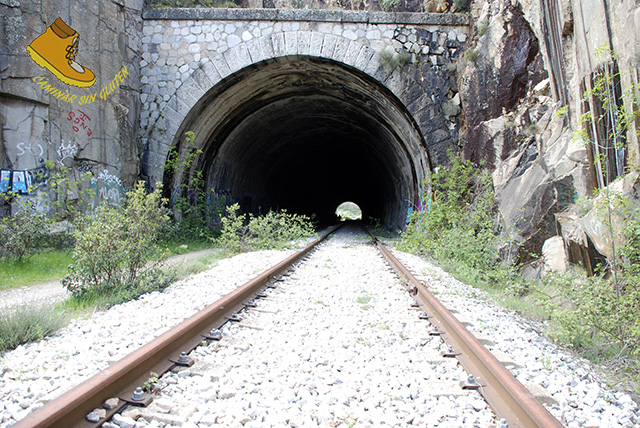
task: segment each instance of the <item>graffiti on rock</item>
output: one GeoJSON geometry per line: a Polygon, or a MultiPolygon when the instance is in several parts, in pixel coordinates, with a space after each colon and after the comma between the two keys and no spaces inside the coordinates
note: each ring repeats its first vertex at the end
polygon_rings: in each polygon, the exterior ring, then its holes
{"type": "Polygon", "coordinates": [[[98,176],[93,178],[91,182],[91,188],[95,194],[94,203],[94,208],[104,201],[112,205],[120,205],[122,202],[124,192],[123,191],[121,179],[110,173],[105,168],[98,176]]]}
{"type": "MultiPolygon", "coordinates": [[[[114,93],[126,79],[129,75],[129,72],[125,64],[121,69],[108,84],[99,91],[89,95],[84,95],[79,98],[78,105],[84,105],[93,103],[99,95],[99,98],[106,101],[107,97],[114,93]]],[[[78,99],[78,96],[73,94],[68,93],[63,90],[56,88],[42,76],[37,76],[32,79],[34,83],[42,88],[45,93],[62,101],[72,104],[78,99]]]]}
{"type": "Polygon", "coordinates": [[[78,145],[69,141],[66,147],[63,140],[57,152],[59,159],[59,161],[62,165],[64,160],[69,158],[73,159],[78,152],[78,145]]]}
{"type": "MultiPolygon", "coordinates": [[[[19,142],[16,147],[18,151],[16,156],[22,156],[28,154],[39,157],[42,157],[44,153],[44,150],[41,144],[38,144],[19,142]]],[[[5,141],[5,145],[7,144],[5,141]]]]}
{"type": "Polygon", "coordinates": [[[28,194],[33,182],[33,177],[30,171],[24,170],[14,170],[4,169],[0,171],[0,193],[9,193],[23,195],[28,194]]]}
{"type": "Polygon", "coordinates": [[[90,137],[92,134],[91,128],[87,126],[91,119],[86,113],[78,109],[76,112],[70,111],[67,117],[67,121],[71,121],[72,125],[72,129],[77,133],[82,129],[85,131],[87,136],[90,137]]]}
{"type": "Polygon", "coordinates": [[[76,167],[79,171],[83,173],[93,172],[92,171],[94,165],[91,162],[87,161],[79,161],[76,167]]]}
{"type": "Polygon", "coordinates": [[[112,93],[116,91],[120,84],[122,84],[129,75],[126,65],[124,65],[122,69],[118,72],[114,78],[108,85],[101,89],[100,94],[100,98],[104,100],[112,93]]]}

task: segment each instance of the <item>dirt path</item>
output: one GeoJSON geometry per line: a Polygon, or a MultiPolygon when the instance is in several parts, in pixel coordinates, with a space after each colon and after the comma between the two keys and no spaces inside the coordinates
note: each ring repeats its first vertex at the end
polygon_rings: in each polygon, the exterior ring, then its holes
{"type": "MultiPolygon", "coordinates": [[[[4,312],[9,311],[21,306],[27,306],[50,304],[63,300],[70,295],[62,286],[60,280],[54,280],[45,283],[0,291],[0,312],[4,312]]],[[[216,249],[205,249],[171,257],[164,263],[170,267],[177,267],[184,263],[213,253],[216,249]]]]}

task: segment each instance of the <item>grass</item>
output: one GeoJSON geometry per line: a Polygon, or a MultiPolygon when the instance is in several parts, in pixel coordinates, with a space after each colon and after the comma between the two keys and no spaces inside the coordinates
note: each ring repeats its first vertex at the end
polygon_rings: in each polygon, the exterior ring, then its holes
{"type": "MultiPolygon", "coordinates": [[[[94,295],[89,299],[82,299],[70,298],[57,305],[59,309],[70,312],[77,315],[82,315],[86,312],[91,312],[101,309],[106,309],[112,306],[132,300],[131,295],[126,293],[120,294],[116,293],[109,295],[94,295]]],[[[174,281],[179,280],[212,268],[219,260],[230,257],[234,254],[230,251],[221,249],[210,254],[193,259],[182,263],[176,267],[168,267],[164,270],[174,281]]]]}
{"type": "Polygon", "coordinates": [[[370,295],[365,293],[365,294],[359,296],[356,300],[356,302],[360,304],[362,310],[367,310],[371,308],[371,307],[370,303],[373,298],[374,297],[370,295]]]}
{"type": "MultiPolygon", "coordinates": [[[[82,299],[70,298],[55,305],[35,306],[27,306],[18,308],[10,313],[6,311],[0,311],[0,352],[12,349],[22,344],[40,340],[66,326],[71,319],[89,316],[96,311],[105,309],[132,299],[130,294],[117,294],[94,296],[89,299],[82,299]]],[[[210,254],[186,261],[176,267],[166,268],[174,279],[180,279],[207,270],[214,266],[217,261],[232,256],[229,251],[219,250],[210,254]]],[[[198,246],[189,244],[189,249],[198,248],[198,246]]]]}
{"type": "MultiPolygon", "coordinates": [[[[35,254],[27,258],[20,260],[4,260],[0,262],[0,290],[4,290],[14,288],[39,284],[54,280],[58,280],[64,277],[68,272],[68,265],[72,263],[71,250],[48,250],[41,253],[35,254]]],[[[163,241],[160,245],[161,248],[166,248],[169,252],[169,256],[185,254],[194,251],[211,248],[211,242],[208,240],[186,241],[170,240],[172,241],[163,241]]],[[[185,276],[191,274],[187,272],[185,276]]]]}
{"type": "Polygon", "coordinates": [[[234,255],[231,251],[224,249],[218,249],[210,254],[203,256],[197,258],[187,262],[185,262],[176,268],[175,275],[176,279],[181,279],[194,274],[202,272],[213,267],[217,261],[230,257],[234,255]]]}
{"type": "Polygon", "coordinates": [[[206,239],[204,240],[195,240],[189,241],[177,240],[173,240],[163,241],[159,244],[161,248],[165,248],[169,250],[170,256],[175,255],[179,255],[210,248],[212,247],[211,240],[206,239]]]}
{"type": "Polygon", "coordinates": [[[63,327],[66,326],[70,318],[66,312],[56,307],[49,306],[33,307],[26,306],[13,311],[9,314],[0,311],[0,351],[4,351],[9,349],[13,349],[20,345],[34,341],[40,340],[63,327]]]}
{"type": "Polygon", "coordinates": [[[64,250],[49,250],[21,260],[9,260],[0,262],[0,290],[38,284],[62,278],[67,274],[67,267],[72,261],[70,251],[64,250]]]}

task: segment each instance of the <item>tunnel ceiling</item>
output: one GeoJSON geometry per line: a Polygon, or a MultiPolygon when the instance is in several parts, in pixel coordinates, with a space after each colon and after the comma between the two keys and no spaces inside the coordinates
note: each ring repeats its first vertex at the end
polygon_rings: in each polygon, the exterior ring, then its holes
{"type": "MultiPolygon", "coordinates": [[[[361,207],[365,219],[371,216],[398,227],[402,227],[407,208],[416,197],[428,167],[428,159],[423,139],[414,123],[400,102],[385,88],[366,75],[343,64],[312,57],[285,57],[259,63],[241,70],[218,84],[205,94],[187,116],[174,143],[184,152],[184,131],[195,132],[195,147],[203,150],[195,169],[203,170],[207,186],[230,191],[234,200],[240,202],[244,211],[258,212],[277,207],[304,214],[315,213],[321,221],[334,222],[336,206],[349,199],[361,207]]],[[[189,178],[173,177],[174,186],[189,178]]]]}

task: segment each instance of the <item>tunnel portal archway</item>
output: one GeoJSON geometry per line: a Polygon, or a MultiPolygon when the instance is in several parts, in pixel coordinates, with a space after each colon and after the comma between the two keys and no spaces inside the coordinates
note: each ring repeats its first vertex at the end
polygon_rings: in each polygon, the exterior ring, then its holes
{"type": "Polygon", "coordinates": [[[165,192],[172,193],[196,171],[202,171],[207,187],[222,190],[241,205],[242,211],[257,213],[280,208],[307,215],[316,214],[320,222],[335,222],[335,206],[346,200],[354,201],[370,216],[378,218],[387,226],[403,228],[408,202],[419,197],[423,180],[430,168],[426,145],[419,129],[401,102],[384,86],[359,70],[333,60],[310,56],[287,56],[270,59],[250,65],[225,78],[205,93],[191,109],[182,123],[173,144],[182,157],[187,151],[202,150],[191,170],[170,176],[165,172],[165,192]],[[187,147],[185,137],[187,131],[194,131],[193,142],[187,147]]]}

